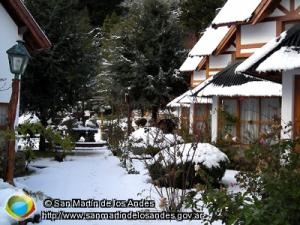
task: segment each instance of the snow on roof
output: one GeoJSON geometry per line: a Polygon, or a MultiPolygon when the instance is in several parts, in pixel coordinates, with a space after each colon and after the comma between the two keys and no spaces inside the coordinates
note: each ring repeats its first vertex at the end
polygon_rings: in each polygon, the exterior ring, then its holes
{"type": "Polygon", "coordinates": [[[203,82],[197,86],[193,89],[191,91],[192,95],[194,95],[202,89],[204,88],[213,80],[214,76],[211,76],[211,77],[207,79],[203,82]]]}
{"type": "Polygon", "coordinates": [[[224,6],[220,11],[213,21],[212,24],[217,25],[228,24],[238,22],[247,22],[252,16],[254,12],[263,0],[228,0],[224,6]]]}
{"type": "Polygon", "coordinates": [[[183,105],[195,103],[206,104],[212,104],[212,99],[210,98],[202,97],[192,96],[192,92],[190,91],[189,90],[189,94],[186,95],[177,103],[181,104],[185,104],[183,105]]]}
{"type": "Polygon", "coordinates": [[[182,72],[187,72],[196,70],[197,67],[201,61],[202,61],[203,57],[195,56],[189,56],[182,65],[179,70],[182,72]]]}
{"type": "MultiPolygon", "coordinates": [[[[273,50],[280,45],[285,38],[287,34],[287,32],[283,32],[279,37],[275,38],[259,49],[251,56],[248,58],[242,63],[237,67],[235,72],[238,73],[246,72],[248,70],[257,63],[268,54],[273,50]]],[[[276,65],[271,65],[274,66],[276,65]]]]}
{"type": "MultiPolygon", "coordinates": [[[[175,108],[183,106],[179,103],[178,102],[187,95],[189,94],[190,90],[188,90],[188,91],[177,97],[167,104],[167,107],[175,108]]],[[[186,107],[189,107],[189,105],[186,105],[186,107]]]]}
{"type": "Polygon", "coordinates": [[[227,27],[220,27],[216,29],[211,27],[207,28],[203,35],[190,52],[188,56],[204,56],[211,55],[216,49],[221,42],[228,33],[230,29],[230,28],[226,26],[227,27]]]}
{"type": "Polygon", "coordinates": [[[231,97],[236,96],[257,97],[261,96],[266,97],[278,97],[282,96],[282,86],[283,85],[268,81],[250,81],[252,82],[248,82],[241,85],[227,86],[222,86],[216,85],[212,83],[207,86],[201,91],[197,95],[201,97],[204,96],[210,97],[208,96],[226,96],[231,97]]]}
{"type": "Polygon", "coordinates": [[[167,107],[175,108],[180,107],[190,107],[190,104],[194,103],[207,104],[211,104],[212,102],[213,101],[209,98],[202,98],[194,96],[191,96],[194,94],[193,90],[188,90],[188,91],[176,98],[169,103],[168,103],[167,107]]]}
{"type": "Polygon", "coordinates": [[[275,52],[258,66],[256,70],[258,72],[278,71],[287,70],[291,70],[296,68],[300,68],[300,48],[298,47],[282,47],[277,51],[275,52]]]}

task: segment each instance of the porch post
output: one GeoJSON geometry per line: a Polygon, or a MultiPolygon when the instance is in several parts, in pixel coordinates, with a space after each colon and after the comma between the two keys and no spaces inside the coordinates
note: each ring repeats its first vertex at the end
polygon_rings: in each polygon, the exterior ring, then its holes
{"type": "Polygon", "coordinates": [[[189,133],[192,134],[194,133],[194,128],[193,130],[194,126],[194,109],[195,103],[191,103],[190,106],[190,113],[189,128],[189,133]]]}
{"type": "Polygon", "coordinates": [[[219,102],[219,97],[217,96],[213,96],[212,101],[212,107],[211,124],[211,141],[213,142],[217,142],[218,136],[218,118],[219,102]]]}
{"type": "Polygon", "coordinates": [[[281,136],[282,139],[291,139],[293,136],[293,129],[289,126],[288,126],[294,119],[294,96],[295,88],[294,90],[295,75],[295,71],[290,71],[292,72],[283,72],[282,77],[282,97],[281,118],[281,123],[282,127],[281,136]]]}

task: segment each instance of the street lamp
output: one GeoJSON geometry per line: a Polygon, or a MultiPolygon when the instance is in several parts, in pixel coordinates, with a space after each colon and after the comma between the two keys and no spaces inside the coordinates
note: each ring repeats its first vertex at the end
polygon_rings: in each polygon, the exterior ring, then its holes
{"type": "Polygon", "coordinates": [[[10,69],[11,73],[15,74],[15,79],[20,79],[20,75],[22,75],[25,71],[27,67],[30,57],[30,56],[24,44],[25,44],[25,42],[20,40],[18,40],[16,45],[15,45],[7,51],[9,61],[10,69]]]}
{"type": "MultiPolygon", "coordinates": [[[[23,41],[17,41],[17,44],[8,50],[7,51],[9,61],[10,71],[16,76],[12,80],[12,92],[11,97],[8,108],[8,129],[13,135],[15,131],[15,121],[18,103],[19,99],[20,79],[21,75],[25,72],[27,66],[30,58],[30,56],[25,46],[23,41]]],[[[15,152],[15,139],[10,139],[12,140],[8,140],[7,157],[6,169],[5,174],[5,179],[9,184],[14,184],[13,180],[14,176],[15,152]]]]}

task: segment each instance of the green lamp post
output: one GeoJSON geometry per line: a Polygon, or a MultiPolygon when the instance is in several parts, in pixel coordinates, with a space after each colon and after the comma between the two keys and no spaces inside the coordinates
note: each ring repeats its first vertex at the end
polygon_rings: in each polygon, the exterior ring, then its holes
{"type": "MultiPolygon", "coordinates": [[[[12,47],[7,51],[9,62],[10,69],[11,73],[15,75],[12,81],[12,91],[11,98],[9,103],[8,112],[8,129],[11,133],[15,133],[15,121],[19,98],[20,82],[21,75],[25,72],[30,58],[30,56],[27,50],[23,41],[17,41],[17,44],[12,47]]],[[[13,185],[15,157],[15,140],[8,140],[7,153],[7,159],[5,175],[5,181],[13,185]]]]}

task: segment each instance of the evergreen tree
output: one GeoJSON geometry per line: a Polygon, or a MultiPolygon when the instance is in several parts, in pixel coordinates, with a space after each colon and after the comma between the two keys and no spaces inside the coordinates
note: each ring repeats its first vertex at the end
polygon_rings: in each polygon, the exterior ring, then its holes
{"type": "Polygon", "coordinates": [[[165,106],[172,96],[176,95],[186,89],[186,85],[185,80],[174,71],[182,61],[183,52],[182,49],[182,34],[179,22],[178,15],[171,4],[165,1],[151,0],[146,0],[140,4],[136,4],[132,5],[127,16],[121,20],[110,29],[109,34],[103,41],[103,55],[109,64],[108,68],[113,78],[112,83],[113,88],[111,91],[121,98],[125,91],[129,93],[136,107],[141,108],[152,109],[152,118],[156,121],[158,109],[165,106]]]}
{"type": "Polygon", "coordinates": [[[87,7],[89,13],[90,21],[93,26],[102,26],[103,23],[107,15],[111,15],[114,11],[115,12],[119,14],[121,12],[121,8],[119,6],[122,1],[123,0],[80,0],[82,8],[83,7],[87,7]]]}
{"type": "Polygon", "coordinates": [[[225,1],[226,0],[182,0],[181,4],[181,8],[182,12],[180,16],[181,23],[182,23],[186,31],[186,32],[191,33],[198,34],[203,30],[209,25],[216,15],[216,9],[222,7],[225,1]]]}
{"type": "MultiPolygon", "coordinates": [[[[33,53],[32,58],[27,70],[22,79],[21,104],[23,110],[35,111],[38,115],[45,127],[48,119],[56,117],[58,113],[63,111],[68,110],[80,100],[84,100],[90,97],[90,86],[96,74],[98,55],[96,49],[93,45],[93,39],[88,22],[87,10],[80,10],[77,0],[51,0],[47,1],[37,0],[26,0],[26,4],[33,15],[39,22],[52,43],[51,49],[46,50],[33,53]]],[[[42,143],[41,148],[45,148],[42,143]]]]}

